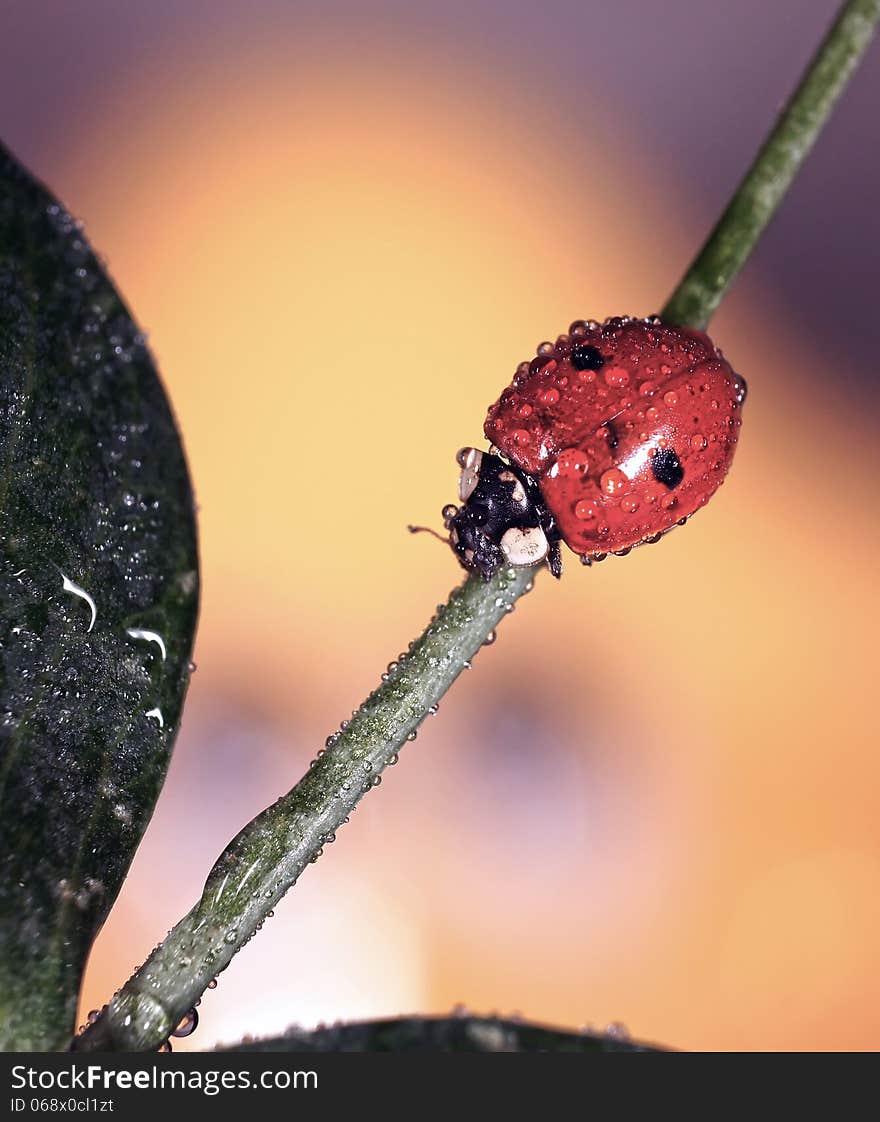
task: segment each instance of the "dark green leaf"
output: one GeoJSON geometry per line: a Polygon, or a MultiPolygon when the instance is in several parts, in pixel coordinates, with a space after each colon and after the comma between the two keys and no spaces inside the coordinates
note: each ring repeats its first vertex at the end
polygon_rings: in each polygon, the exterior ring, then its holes
{"type": "Polygon", "coordinates": [[[197,550],[192,492],[178,432],[143,338],[72,217],[0,147],[0,1048],[46,1050],[64,1046],[74,1026],[77,992],[87,952],[120,887],[163,782],[186,688],[198,600],[197,550]]]}
{"type": "Polygon", "coordinates": [[[564,1052],[568,1053],[658,1051],[658,1047],[630,1041],[625,1031],[612,1026],[604,1033],[591,1030],[575,1032],[507,1018],[462,1015],[449,1017],[403,1017],[377,1021],[334,1025],[309,1031],[292,1026],[281,1037],[247,1041],[217,1050],[237,1052],[564,1052]]]}

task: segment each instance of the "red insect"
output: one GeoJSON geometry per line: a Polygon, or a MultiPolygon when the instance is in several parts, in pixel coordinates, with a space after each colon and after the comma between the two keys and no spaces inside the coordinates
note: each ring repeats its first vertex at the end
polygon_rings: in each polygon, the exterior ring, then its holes
{"type": "Polygon", "coordinates": [[[704,333],[665,325],[657,319],[612,318],[603,323],[578,321],[554,344],[542,343],[533,361],[519,365],[512,384],[490,408],[483,431],[495,447],[487,453],[469,447],[459,452],[461,508],[445,507],[444,519],[453,548],[464,566],[489,578],[500,564],[538,565],[546,560],[555,577],[561,575],[560,539],[588,564],[654,540],[704,505],[723,481],[736,447],[747,386],[704,333]]]}

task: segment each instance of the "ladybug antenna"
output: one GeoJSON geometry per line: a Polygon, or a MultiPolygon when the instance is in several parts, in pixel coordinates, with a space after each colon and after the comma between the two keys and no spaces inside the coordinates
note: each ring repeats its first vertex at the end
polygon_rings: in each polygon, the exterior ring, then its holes
{"type": "Polygon", "coordinates": [[[423,526],[409,525],[407,527],[410,533],[414,534],[422,532],[426,532],[435,537],[445,545],[449,545],[448,539],[432,528],[423,526]]]}

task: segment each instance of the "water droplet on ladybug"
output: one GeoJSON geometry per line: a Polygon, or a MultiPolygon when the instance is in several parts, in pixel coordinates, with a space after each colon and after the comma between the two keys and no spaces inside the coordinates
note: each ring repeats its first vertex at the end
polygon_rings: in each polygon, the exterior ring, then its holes
{"type": "Polygon", "coordinates": [[[630,377],[629,373],[624,367],[618,366],[605,367],[604,376],[605,383],[610,387],[617,388],[622,388],[628,385],[630,377]]]}
{"type": "Polygon", "coordinates": [[[600,480],[600,487],[603,493],[610,496],[616,495],[630,482],[623,472],[616,468],[611,468],[602,473],[600,480]]]}
{"type": "Polygon", "coordinates": [[[556,474],[576,476],[580,476],[586,473],[589,467],[589,462],[584,452],[577,448],[568,448],[559,453],[552,471],[556,474]]]}
{"type": "Polygon", "coordinates": [[[599,506],[595,501],[583,499],[577,502],[574,507],[574,513],[577,518],[583,521],[594,519],[598,516],[599,506]]]}

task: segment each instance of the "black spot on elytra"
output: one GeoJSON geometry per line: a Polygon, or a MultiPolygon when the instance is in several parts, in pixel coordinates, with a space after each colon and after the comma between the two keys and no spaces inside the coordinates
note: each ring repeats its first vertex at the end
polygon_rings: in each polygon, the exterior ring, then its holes
{"type": "Polygon", "coordinates": [[[684,471],[677,455],[673,449],[662,449],[657,451],[650,461],[652,473],[656,480],[670,489],[677,487],[683,480],[684,471]]]}
{"type": "Polygon", "coordinates": [[[598,371],[604,365],[605,360],[601,353],[596,347],[586,344],[580,344],[572,350],[570,358],[572,364],[576,370],[591,370],[598,371]]]}

